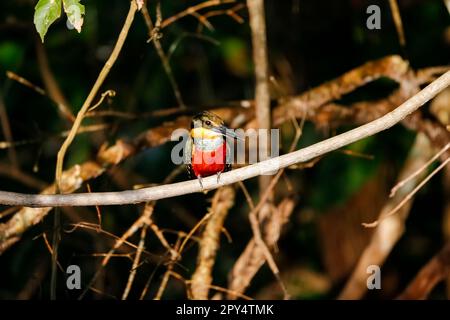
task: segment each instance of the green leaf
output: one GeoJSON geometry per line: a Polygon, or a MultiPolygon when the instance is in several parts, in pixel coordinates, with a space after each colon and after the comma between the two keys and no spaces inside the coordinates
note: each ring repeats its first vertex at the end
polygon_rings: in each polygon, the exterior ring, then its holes
{"type": "Polygon", "coordinates": [[[47,32],[49,27],[56,19],[60,17],[61,13],[61,0],[40,0],[35,7],[34,22],[36,29],[39,34],[41,38],[42,42],[44,42],[44,38],[47,32]]]}
{"type": "Polygon", "coordinates": [[[67,15],[69,21],[72,26],[79,32],[81,32],[81,28],[83,24],[84,20],[85,8],[80,2],[80,0],[63,0],[64,10],[67,15]]]}

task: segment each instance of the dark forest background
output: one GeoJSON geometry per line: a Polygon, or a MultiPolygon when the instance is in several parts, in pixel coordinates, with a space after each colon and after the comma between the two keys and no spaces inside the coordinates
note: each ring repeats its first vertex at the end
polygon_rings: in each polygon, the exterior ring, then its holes
{"type": "MultiPolygon", "coordinates": [[[[293,299],[335,298],[343,287],[372,232],[362,227],[384,203],[417,133],[399,124],[392,129],[349,146],[350,152],[334,152],[325,156],[311,168],[289,171],[289,179],[294,186],[295,208],[282,233],[275,257],[293,299]]],[[[388,1],[332,0],[310,1],[290,0],[286,1],[265,1],[270,69],[278,84],[272,95],[295,95],[328,81],[368,61],[397,53],[408,60],[413,69],[449,64],[450,54],[450,17],[443,0],[398,0],[406,38],[406,47],[400,46],[388,1]],[[379,4],[382,13],[381,30],[367,30],[368,4],[379,4]]],[[[60,133],[70,129],[70,123],[63,119],[52,100],[8,77],[6,72],[11,71],[40,87],[45,87],[37,55],[40,45],[33,23],[35,0],[0,1],[0,99],[8,116],[14,142],[22,142],[15,147],[18,163],[12,164],[8,147],[0,150],[0,190],[35,193],[54,181],[56,154],[63,141],[60,133]],[[9,174],[14,166],[35,179],[35,183],[26,183],[9,174]]],[[[199,33],[199,22],[194,16],[186,16],[162,30],[161,44],[170,58],[170,64],[184,102],[190,109],[199,110],[253,97],[254,89],[251,40],[246,7],[237,12],[245,21],[241,24],[224,14],[210,18],[214,31],[204,27],[199,33]]],[[[139,115],[132,119],[111,116],[85,119],[82,125],[107,124],[108,128],[78,135],[67,154],[65,168],[95,158],[101,144],[119,139],[131,139],[147,129],[173,119],[173,115],[153,117],[148,112],[178,107],[171,84],[152,43],[147,43],[148,31],[141,15],[137,14],[121,53],[100,91],[115,90],[116,96],[107,99],[98,110],[113,110],[139,115]]],[[[58,19],[45,36],[44,48],[51,70],[73,113],[78,111],[114,45],[129,7],[127,0],[99,1],[85,0],[86,14],[81,34],[67,28],[65,17],[58,19]]],[[[382,290],[369,291],[364,297],[370,299],[388,299],[396,297],[421,269],[443,246],[448,229],[445,225],[445,173],[440,173],[424,186],[415,199],[405,226],[405,232],[388,257],[382,269],[382,290]]],[[[0,299],[26,298],[45,299],[49,297],[51,256],[42,235],[52,231],[54,217],[51,212],[42,222],[25,232],[21,240],[0,256],[0,299]]],[[[101,258],[92,254],[107,252],[113,243],[110,235],[79,229],[69,233],[72,224],[82,221],[97,222],[97,208],[84,207],[62,212],[63,233],[58,256],[62,267],[77,263],[82,269],[83,286],[89,282],[101,258]]],[[[171,143],[142,151],[88,183],[92,192],[132,189],[134,185],[160,183],[175,168],[170,159],[171,143]]],[[[226,287],[228,273],[252,235],[247,216],[249,209],[242,191],[238,193],[225,223],[232,242],[222,235],[213,275],[215,285],[226,287]]],[[[205,195],[200,193],[158,201],[152,217],[160,228],[188,232],[206,213],[214,192],[205,195]]],[[[113,257],[96,285],[100,292],[89,291],[87,299],[121,298],[133,261],[126,257],[113,257]]],[[[142,205],[101,207],[102,228],[118,237],[141,215],[142,205]]],[[[137,298],[151,275],[148,299],[155,295],[167,266],[156,263],[148,255],[140,266],[129,297],[137,298]]],[[[264,265],[255,277],[245,294],[254,298],[282,298],[268,265],[264,265]]],[[[396,89],[392,81],[380,79],[345,96],[342,103],[375,99],[396,89]]],[[[353,127],[349,125],[335,129],[318,128],[307,120],[298,148],[312,144],[353,127]]],[[[183,277],[190,278],[197,262],[197,246],[191,243],[174,269],[183,277]]],[[[169,17],[200,1],[179,1],[161,2],[163,18],[169,17]]],[[[170,280],[163,299],[186,298],[185,287],[180,281],[170,280]]],[[[149,231],[145,249],[159,258],[167,252],[149,231]]],[[[59,298],[77,298],[81,291],[65,289],[64,272],[60,272],[57,290],[59,298]]],[[[441,282],[431,293],[430,298],[446,299],[450,290],[441,282]]],[[[286,151],[294,132],[284,127],[282,139],[286,151]]],[[[253,179],[245,183],[254,198],[258,195],[257,180],[253,179]]],[[[151,16],[155,18],[155,1],[147,1],[151,16]]],[[[173,245],[177,236],[167,232],[167,240],[173,245]]],[[[175,181],[187,180],[187,176],[182,172],[175,181]]],[[[129,240],[137,245],[139,232],[129,240]]],[[[88,191],[85,183],[80,191],[88,191]]]]}

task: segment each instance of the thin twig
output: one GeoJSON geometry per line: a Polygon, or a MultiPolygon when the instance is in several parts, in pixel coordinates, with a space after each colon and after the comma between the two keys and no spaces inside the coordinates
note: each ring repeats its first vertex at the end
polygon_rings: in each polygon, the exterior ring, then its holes
{"type": "MultiPolygon", "coordinates": [[[[56,104],[61,115],[65,118],[71,123],[75,120],[75,118],[63,93],[55,78],[50,66],[46,52],[44,46],[40,40],[37,38],[35,42],[36,46],[36,51],[39,68],[46,88],[48,93],[48,97],[56,104]]],[[[27,85],[32,85],[31,87],[39,92],[40,91],[37,86],[34,86],[29,82],[27,83],[20,83],[27,85]]]]}
{"type": "Polygon", "coordinates": [[[160,35],[155,35],[155,33],[159,33],[161,22],[160,6],[160,2],[157,2],[157,7],[159,14],[157,14],[157,20],[155,26],[154,26],[146,5],[143,6],[141,12],[143,16],[148,29],[148,34],[154,46],[161,61],[166,74],[169,80],[175,95],[179,108],[186,108],[178,85],[173,74],[172,69],[170,65],[168,57],[166,55],[159,39],[160,35]]]}
{"type": "Polygon", "coordinates": [[[404,48],[406,44],[405,35],[399,8],[398,5],[397,0],[389,0],[389,2],[393,18],[395,24],[401,47],[404,48]]]}
{"type": "Polygon", "coordinates": [[[449,157],[443,162],[434,170],[422,181],[401,201],[390,211],[385,214],[384,214],[377,219],[377,220],[370,223],[362,223],[363,226],[367,228],[373,228],[379,225],[380,222],[389,217],[393,215],[409,201],[410,201],[419,190],[435,175],[447,165],[450,161],[450,157],[449,157]]]}
{"type": "Polygon", "coordinates": [[[177,251],[181,254],[183,252],[184,248],[189,240],[200,227],[211,217],[212,213],[213,212],[209,212],[204,216],[203,216],[201,220],[193,227],[184,239],[182,243],[181,244],[180,249],[177,251]]]}
{"type": "MultiPolygon", "coordinates": [[[[332,123],[336,127],[343,124],[352,124],[356,125],[365,124],[391,111],[418,92],[418,85],[427,84],[434,80],[441,73],[449,67],[439,68],[432,67],[419,70],[414,78],[406,75],[407,63],[398,56],[388,56],[377,60],[368,62],[353,69],[330,81],[311,89],[300,95],[283,100],[273,109],[273,120],[275,125],[279,125],[290,119],[289,109],[297,118],[302,117],[307,109],[307,119],[315,123],[319,128],[325,118],[327,124],[332,123]],[[337,99],[363,85],[380,78],[385,77],[395,80],[400,84],[401,88],[385,98],[368,103],[353,103],[344,113],[346,117],[342,119],[342,110],[330,116],[327,108],[332,100],[337,99]],[[434,70],[431,75],[427,70],[434,70]],[[413,88],[403,90],[412,86],[413,88]]],[[[136,137],[133,144],[118,139],[115,143],[109,146],[103,145],[98,152],[97,159],[100,165],[92,161],[88,161],[64,171],[67,177],[63,179],[67,186],[63,193],[70,193],[75,191],[85,182],[104,173],[106,167],[114,166],[137,152],[136,146],[145,147],[155,147],[169,141],[170,134],[174,129],[187,126],[191,118],[184,116],[179,116],[175,120],[147,130],[136,137]]],[[[19,241],[23,233],[31,227],[41,221],[50,211],[52,207],[36,208],[24,207],[5,223],[0,224],[0,254],[19,241]]],[[[237,127],[253,119],[253,101],[245,100],[215,110],[229,123],[234,123],[233,127],[237,127]]],[[[404,125],[424,133],[433,141],[438,140],[447,143],[447,131],[431,122],[411,121],[417,118],[404,121],[404,125]]],[[[145,114],[157,117],[181,113],[179,107],[165,110],[159,110],[145,114]]],[[[300,165],[292,165],[287,168],[299,168],[310,167],[324,156],[322,155],[300,165]]],[[[54,194],[54,186],[48,186],[40,194],[54,194]]]]}
{"type": "MultiPolygon", "coordinates": [[[[221,9],[210,11],[206,13],[202,16],[205,21],[208,21],[209,18],[221,15],[226,15],[233,19],[236,22],[241,24],[245,22],[244,18],[241,17],[237,12],[246,6],[244,3],[239,3],[237,4],[231,8],[227,9],[221,9]]],[[[200,18],[199,20],[199,24],[197,30],[197,34],[201,35],[200,34],[202,31],[204,24],[201,23],[200,18]]]]}
{"type": "MultiPolygon", "coordinates": [[[[55,178],[56,194],[61,192],[63,165],[66,152],[74,139],[81,124],[94,99],[112,67],[117,59],[125,41],[137,10],[137,6],[135,1],[130,1],[130,6],[128,14],[115,46],[109,58],[102,69],[88,96],[82,106],[77,115],[69,134],[59,150],[57,155],[57,159],[55,171],[55,178]]],[[[51,286],[51,298],[55,299],[56,275],[56,270],[55,266],[58,252],[59,234],[59,229],[60,219],[58,210],[56,210],[54,217],[54,235],[53,239],[54,255],[52,267],[51,286]]]]}
{"type": "Polygon", "coordinates": [[[405,179],[399,182],[392,188],[389,196],[391,197],[395,196],[396,192],[406,184],[412,179],[419,175],[444,153],[450,148],[450,143],[446,145],[428,161],[425,163],[419,168],[409,176],[405,179]]]}
{"type": "Polygon", "coordinates": [[[140,217],[133,223],[119,239],[117,239],[113,247],[109,251],[107,255],[103,258],[100,267],[96,271],[85,290],[81,294],[78,299],[82,299],[89,289],[93,284],[102,271],[108,263],[114,252],[141,227],[148,222],[149,218],[153,212],[153,206],[145,206],[144,211],[140,217]]]}
{"type": "MultiPolygon", "coordinates": [[[[251,281],[258,271],[264,264],[267,261],[266,256],[261,246],[256,243],[255,237],[251,238],[246,247],[235,263],[229,274],[229,283],[228,288],[235,292],[243,293],[250,284],[251,281]]],[[[281,234],[281,230],[283,226],[288,220],[295,206],[295,201],[289,197],[282,200],[278,206],[272,211],[272,215],[268,218],[264,228],[265,241],[270,248],[275,248],[277,242],[281,234]]],[[[236,295],[229,294],[228,299],[235,299],[236,295]]],[[[283,285],[278,278],[278,285],[283,285]]]]}
{"type": "MultiPolygon", "coordinates": [[[[268,261],[269,266],[274,274],[278,283],[282,289],[285,298],[287,299],[289,295],[279,274],[279,271],[276,265],[269,249],[265,241],[263,240],[257,218],[256,213],[265,195],[261,199],[256,208],[243,182],[240,181],[239,184],[241,187],[251,210],[249,216],[252,229],[254,235],[253,239],[257,246],[258,247],[247,246],[246,251],[248,247],[254,249],[260,248],[261,251],[246,255],[245,250],[241,257],[251,257],[252,262],[247,261],[243,263],[242,259],[239,264],[235,264],[234,272],[241,273],[235,269],[242,270],[243,266],[252,263],[254,267],[253,270],[257,270],[262,264],[258,265],[254,264],[255,255],[258,254],[262,256],[264,260],[268,261]]],[[[293,140],[290,145],[289,152],[294,150],[301,136],[305,120],[305,112],[302,118],[300,126],[294,117],[291,119],[295,129],[295,135],[293,140]]],[[[272,180],[269,186],[270,190],[275,186],[281,176],[284,176],[284,169],[281,169],[272,180]]],[[[250,280],[256,272],[248,272],[246,278],[246,283],[249,283],[250,280]]],[[[238,290],[243,291],[247,285],[240,285],[238,290]]],[[[279,224],[278,228],[282,228],[279,224]]],[[[279,223],[282,223],[280,219],[279,223]]],[[[273,216],[270,217],[272,220],[273,216]]],[[[271,241],[272,246],[274,245],[271,241]]]]}
{"type": "Polygon", "coordinates": [[[20,84],[29,88],[41,95],[46,97],[46,93],[44,89],[34,84],[30,81],[21,76],[16,73],[9,70],[7,71],[6,72],[6,76],[10,79],[19,83],[20,84]]]}
{"type": "Polygon", "coordinates": [[[255,208],[254,202],[253,201],[248,190],[245,185],[242,181],[238,181],[238,183],[243,192],[250,209],[250,210],[254,210],[255,208]]]}
{"type": "MultiPolygon", "coordinates": [[[[409,214],[413,203],[409,202],[401,208],[399,213],[388,218],[382,221],[374,231],[369,242],[362,253],[343,289],[339,294],[338,299],[351,300],[361,299],[367,291],[367,267],[371,265],[376,265],[381,267],[405,231],[405,222],[409,214]]],[[[431,142],[423,133],[418,133],[414,143],[409,151],[407,158],[398,176],[397,181],[401,181],[410,176],[411,173],[416,171],[426,163],[433,154],[433,150],[431,142]]],[[[425,177],[425,171],[421,171],[421,174],[410,180],[403,188],[399,189],[397,193],[394,197],[387,200],[380,211],[379,216],[390,210],[415,187],[419,184],[421,179],[425,177]]]]}
{"type": "MultiPolygon", "coordinates": [[[[173,255],[168,265],[166,272],[164,274],[163,278],[156,294],[154,298],[154,300],[160,300],[166,288],[171,274],[173,274],[173,270],[176,260],[176,259],[173,255]]],[[[174,251],[175,249],[178,253],[180,251],[179,248],[180,250],[181,237],[179,236],[174,246],[174,251]]],[[[145,291],[145,288],[141,295],[142,299],[145,295],[146,289],[145,291]]]]}
{"type": "Polygon", "coordinates": [[[190,287],[193,299],[208,299],[209,286],[212,282],[212,272],[220,242],[220,237],[224,222],[229,210],[234,204],[235,191],[232,187],[228,186],[217,190],[213,198],[210,211],[212,214],[203,232],[197,260],[197,266],[193,275],[190,287]]]}
{"type": "MultiPolygon", "coordinates": [[[[70,131],[63,131],[58,134],[54,135],[43,135],[39,138],[7,142],[9,141],[0,141],[0,149],[6,149],[24,145],[37,143],[42,142],[47,139],[63,137],[67,137],[70,131]]],[[[78,129],[77,135],[82,133],[95,132],[99,131],[104,130],[111,126],[108,124],[99,123],[97,124],[82,126],[78,129]]]]}
{"type": "Polygon", "coordinates": [[[152,230],[157,237],[160,241],[164,248],[167,249],[171,256],[171,259],[174,260],[178,259],[180,256],[178,252],[178,251],[171,247],[166,238],[165,238],[163,233],[156,224],[152,222],[152,219],[150,219],[150,223],[149,225],[152,230]]]}
{"type": "Polygon", "coordinates": [[[205,1],[196,5],[188,7],[188,8],[166,19],[161,22],[161,28],[164,28],[168,26],[178,20],[188,15],[193,15],[197,13],[198,11],[208,7],[221,5],[224,4],[233,3],[236,1],[234,0],[208,0],[210,1],[205,1]]]}
{"type": "MultiPolygon", "coordinates": [[[[9,118],[7,113],[5,104],[4,101],[3,94],[0,90],[0,121],[3,135],[8,143],[12,143],[13,141],[13,137],[10,124],[9,118]]],[[[8,149],[8,157],[10,162],[12,166],[18,169],[19,168],[19,164],[17,155],[16,151],[14,147],[8,149]]]]}
{"type": "MultiPolygon", "coordinates": [[[[269,130],[271,127],[270,94],[269,85],[268,56],[267,47],[266,26],[265,21],[264,4],[264,0],[247,0],[247,6],[249,11],[252,40],[254,69],[255,77],[255,110],[258,129],[266,130],[265,138],[259,141],[259,155],[263,154],[263,158],[258,160],[265,160],[268,154],[269,146],[269,130]]],[[[267,187],[270,182],[270,176],[263,175],[259,177],[259,186],[261,195],[267,187]]],[[[263,203],[264,207],[262,211],[264,214],[261,216],[266,216],[270,210],[270,203],[273,196],[269,193],[267,200],[267,204],[263,203]]]]}
{"type": "MultiPolygon", "coordinates": [[[[65,232],[68,233],[72,232],[80,228],[94,231],[98,233],[104,234],[116,241],[120,239],[119,237],[111,233],[99,228],[100,227],[96,224],[82,223],[72,224],[72,229],[65,232]]],[[[168,260],[166,259],[144,250],[144,252],[148,258],[155,263],[164,262],[168,260]]],[[[107,253],[94,253],[89,255],[93,256],[104,257],[110,256],[108,257],[124,256],[128,257],[132,261],[130,254],[123,255],[119,255],[107,253]]],[[[130,242],[125,240],[123,244],[129,247],[137,250],[138,246],[130,242]]]]}
{"type": "Polygon", "coordinates": [[[157,263],[159,264],[154,268],[152,272],[148,278],[147,282],[146,282],[144,287],[139,298],[139,300],[143,300],[146,296],[149,289],[151,283],[155,274],[156,274],[157,269],[160,267],[161,263],[157,263]]]}
{"type": "Polygon", "coordinates": [[[122,300],[126,300],[131,289],[132,284],[134,280],[136,273],[140,260],[141,255],[144,248],[145,240],[146,236],[147,228],[145,225],[141,230],[140,240],[138,246],[135,257],[133,261],[132,270],[131,268],[130,274],[128,278],[127,284],[122,296],[122,300]]]}
{"type": "MultiPolygon", "coordinates": [[[[214,285],[209,284],[207,288],[212,289],[220,292],[227,293],[234,296],[241,298],[245,300],[255,300],[250,297],[244,294],[225,288],[214,285]]],[[[192,280],[185,280],[186,284],[188,284],[192,283],[192,280]]]]}
{"type": "MultiPolygon", "coordinates": [[[[268,63],[267,42],[264,4],[264,0],[247,0],[247,5],[249,13],[252,38],[253,57],[255,76],[255,109],[258,128],[267,130],[265,141],[259,144],[260,151],[266,158],[269,148],[268,143],[269,139],[268,130],[271,126],[269,78],[268,63]]],[[[285,287],[281,280],[279,270],[269,250],[262,237],[259,224],[269,213],[272,209],[273,189],[270,176],[259,176],[259,185],[261,198],[259,204],[249,213],[249,217],[255,241],[262,251],[270,268],[275,276],[280,286],[284,293],[286,299],[289,295],[285,287]],[[263,212],[259,217],[259,212],[263,212]]],[[[273,180],[276,184],[283,171],[279,171],[273,180]]]]}
{"type": "MultiPolygon", "coordinates": [[[[261,249],[266,259],[284,294],[284,299],[289,299],[290,295],[287,291],[285,286],[281,279],[279,270],[272,255],[263,238],[260,230],[258,218],[258,213],[261,209],[264,203],[269,196],[279,179],[284,173],[284,169],[281,169],[270,182],[262,196],[257,206],[252,209],[249,214],[249,218],[254,236],[255,242],[261,249]]],[[[305,118],[303,116],[301,125],[298,124],[295,118],[293,118],[293,122],[296,132],[293,140],[290,147],[289,152],[292,152],[297,144],[301,136],[305,118]]]]}
{"type": "Polygon", "coordinates": [[[426,264],[425,264],[407,287],[397,298],[400,300],[421,300],[426,299],[435,286],[440,282],[447,278],[450,273],[450,242],[447,242],[441,250],[426,264]]]}
{"type": "Polygon", "coordinates": [[[21,208],[18,207],[10,207],[6,209],[5,210],[0,212],[0,220],[10,215],[15,213],[16,212],[21,208]]]}
{"type": "Polygon", "coordinates": [[[173,54],[180,44],[182,40],[187,39],[185,38],[191,37],[199,39],[203,41],[208,42],[216,46],[220,46],[220,42],[215,39],[211,37],[198,33],[183,32],[182,34],[178,36],[176,40],[172,43],[168,50],[167,57],[168,61],[170,61],[173,54]]]}
{"type": "Polygon", "coordinates": [[[115,96],[116,94],[117,93],[113,90],[108,90],[103,93],[102,93],[100,98],[98,102],[87,110],[87,113],[92,112],[99,106],[100,106],[106,97],[110,97],[111,98],[115,96]]]}
{"type": "Polygon", "coordinates": [[[260,230],[258,218],[257,217],[253,210],[249,214],[250,223],[252,228],[254,238],[257,245],[262,251],[268,264],[270,268],[281,288],[283,292],[285,299],[289,299],[290,296],[280,276],[280,272],[274,259],[269,249],[264,241],[260,230]]]}
{"type": "Polygon", "coordinates": [[[57,162],[55,176],[56,183],[58,187],[60,186],[64,158],[68,148],[74,139],[84,117],[86,113],[89,109],[96,95],[117,59],[126,39],[137,9],[136,1],[130,1],[130,7],[126,19],[113,50],[110,56],[102,69],[89,94],[78,113],[70,132],[60,149],[57,156],[57,162]]]}
{"type": "MultiPolygon", "coordinates": [[[[42,235],[45,245],[49,252],[52,257],[54,256],[54,251],[48,240],[46,233],[43,233],[42,235]]],[[[57,263],[56,261],[58,267],[61,272],[64,272],[64,270],[58,260],[57,263]]]]}
{"type": "MultiPolygon", "coordinates": [[[[102,261],[100,266],[97,270],[90,282],[88,287],[92,285],[103,269],[108,263],[115,251],[142,226],[141,236],[137,251],[127,284],[126,288],[121,299],[125,299],[127,297],[136,273],[136,268],[139,264],[139,260],[143,250],[144,250],[144,246],[147,227],[151,226],[153,231],[158,231],[158,228],[154,224],[151,217],[153,213],[156,201],[153,201],[145,204],[142,214],[121,237],[117,239],[114,245],[102,261]]],[[[179,257],[178,253],[169,246],[163,235],[158,232],[155,232],[165,248],[169,247],[168,251],[170,252],[172,261],[173,260],[179,257]]],[[[180,172],[180,167],[176,167],[164,180],[163,183],[168,183],[174,179],[180,172]]],[[[86,292],[86,289],[80,297],[81,299],[86,292]]]]}
{"type": "Polygon", "coordinates": [[[223,15],[228,15],[238,23],[242,24],[245,20],[237,14],[237,10],[238,11],[242,9],[246,6],[244,3],[239,3],[234,6],[228,9],[222,9],[210,11],[208,12],[203,15],[205,18],[209,18],[214,16],[223,15]]]}

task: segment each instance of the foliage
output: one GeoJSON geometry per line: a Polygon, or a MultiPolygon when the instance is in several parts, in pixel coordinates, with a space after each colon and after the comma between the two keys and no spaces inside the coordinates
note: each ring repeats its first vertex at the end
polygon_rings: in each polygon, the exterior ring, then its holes
{"type": "Polygon", "coordinates": [[[81,28],[84,20],[85,8],[80,2],[80,0],[39,0],[35,7],[34,23],[43,43],[44,42],[44,38],[49,28],[61,15],[61,4],[63,4],[64,11],[67,15],[68,21],[78,32],[81,32],[81,28]]]}

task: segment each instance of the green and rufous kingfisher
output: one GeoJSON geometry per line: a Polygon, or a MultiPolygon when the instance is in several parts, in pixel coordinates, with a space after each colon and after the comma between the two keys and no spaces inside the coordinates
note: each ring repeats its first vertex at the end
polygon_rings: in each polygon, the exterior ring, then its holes
{"type": "Polygon", "coordinates": [[[191,178],[197,177],[203,190],[202,178],[216,174],[218,183],[221,173],[231,170],[232,159],[233,155],[231,151],[231,147],[226,138],[237,139],[242,140],[231,130],[225,126],[223,120],[218,116],[208,111],[204,111],[192,117],[190,132],[184,151],[184,162],[191,178]]]}

